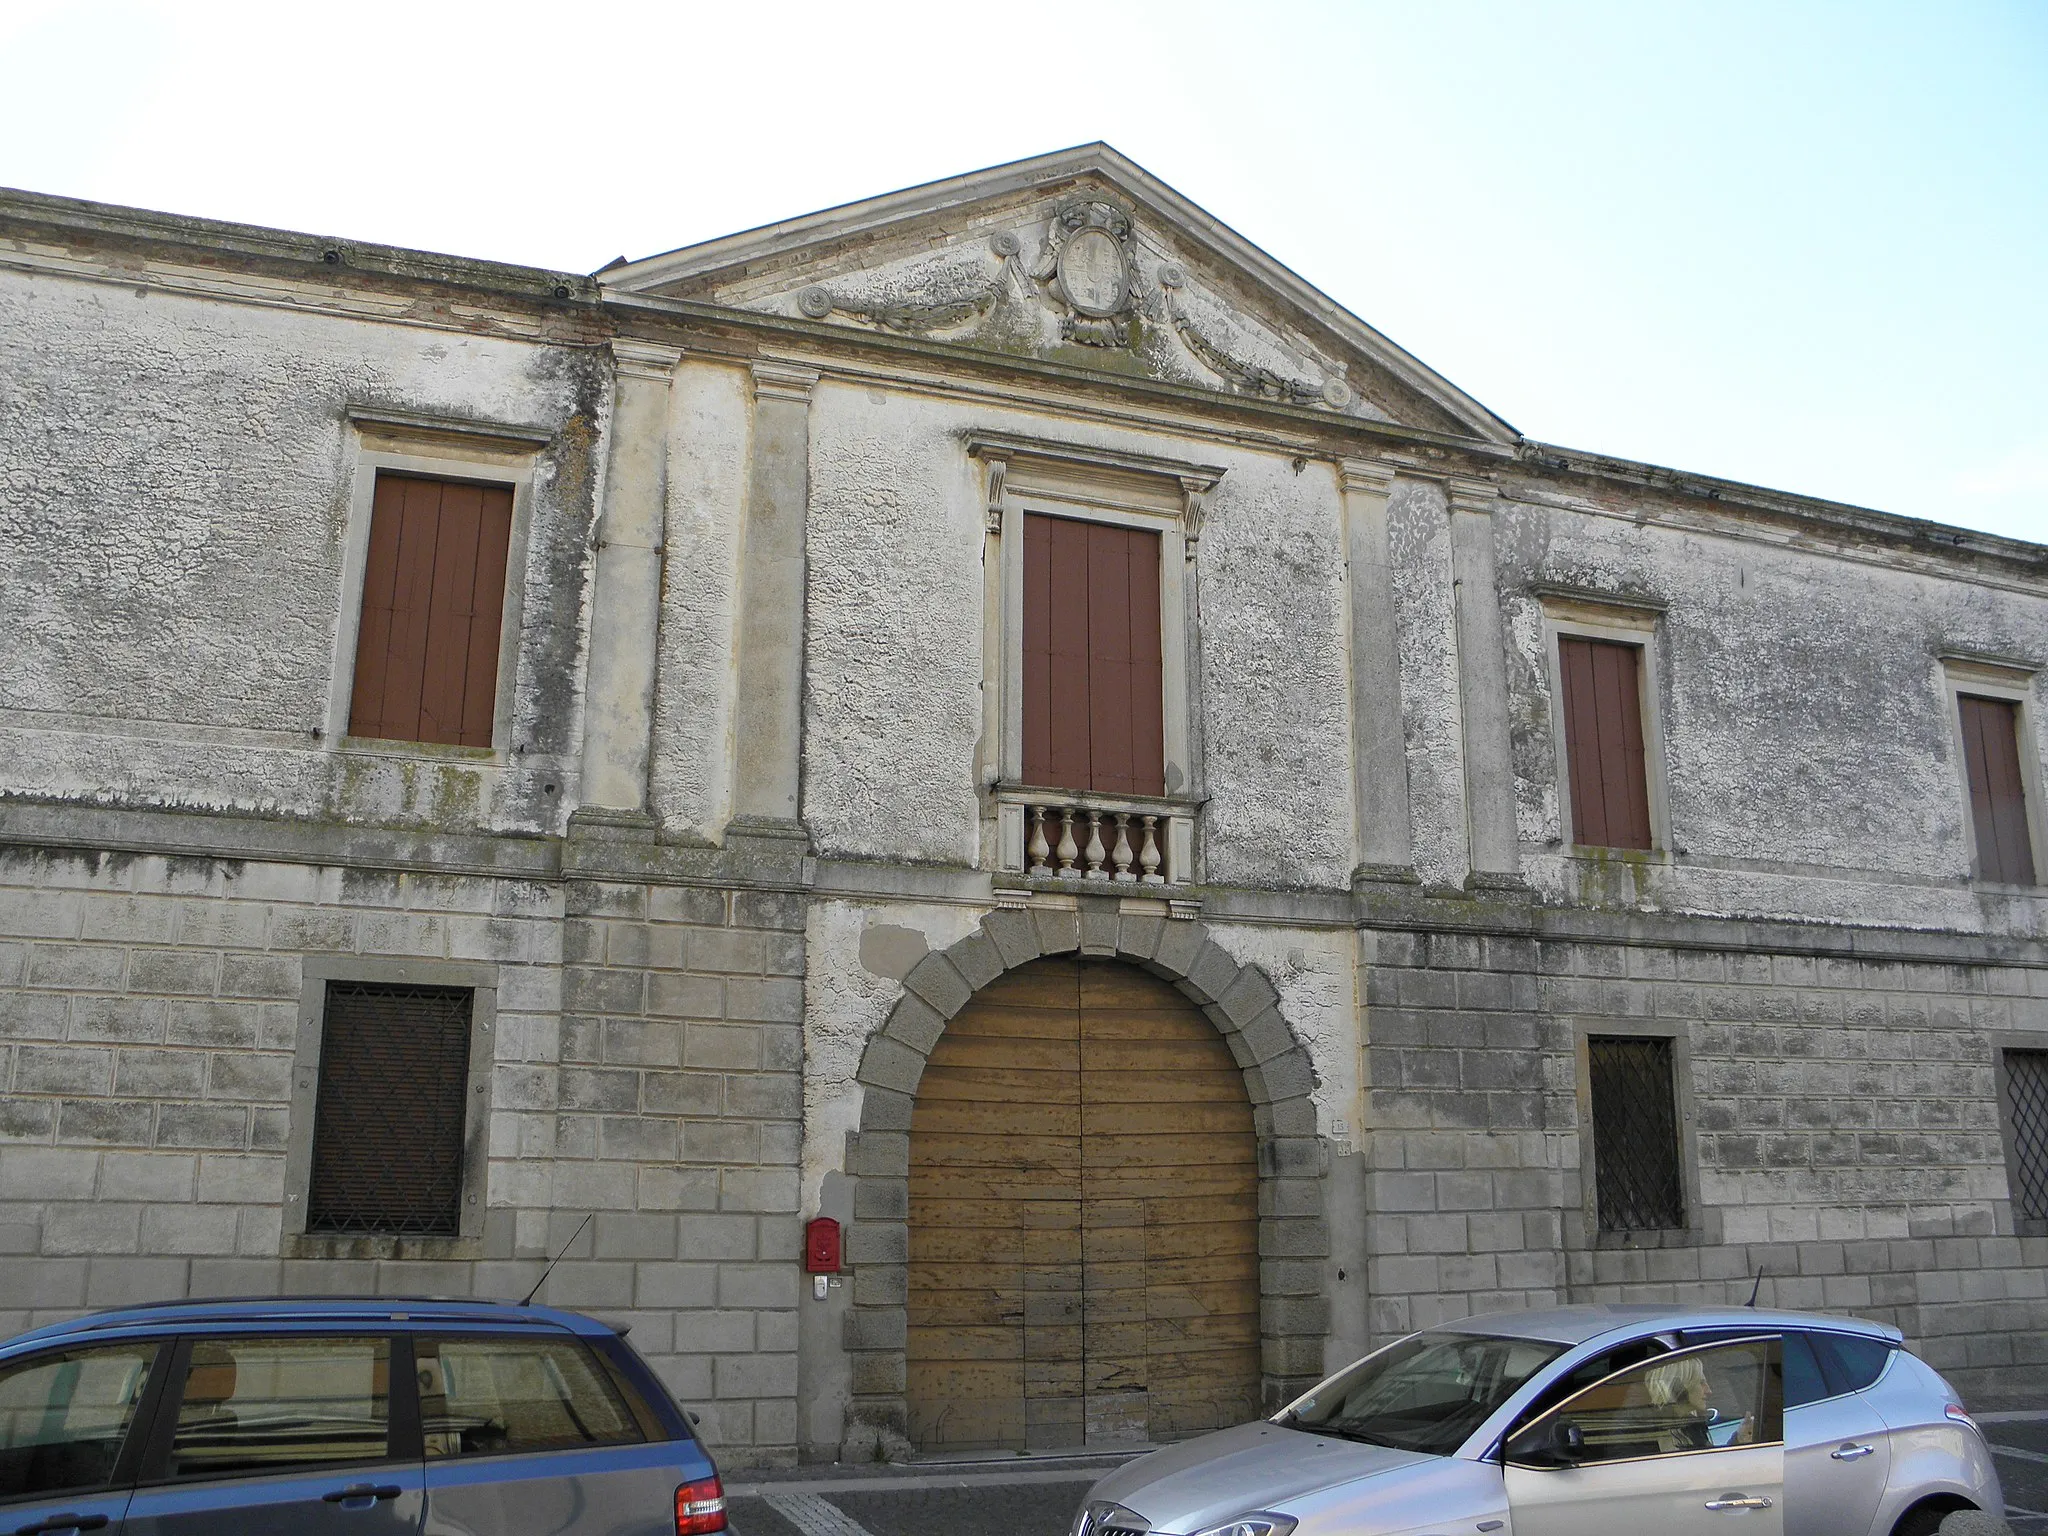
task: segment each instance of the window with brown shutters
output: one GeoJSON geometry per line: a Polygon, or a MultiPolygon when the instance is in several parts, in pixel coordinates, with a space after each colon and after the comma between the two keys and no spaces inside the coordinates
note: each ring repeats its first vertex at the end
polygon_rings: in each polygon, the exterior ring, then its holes
{"type": "Polygon", "coordinates": [[[1577,845],[1648,849],[1653,845],[1641,700],[1641,646],[1560,634],[1559,653],[1570,802],[1571,841],[1577,845]]]}
{"type": "Polygon", "coordinates": [[[1654,1230],[1683,1227],[1685,1216],[1673,1044],[1670,1039],[1592,1036],[1587,1041],[1593,1133],[1593,1176],[1600,1231],[1654,1230]]]}
{"type": "Polygon", "coordinates": [[[1963,747],[1977,857],[1977,878],[1988,882],[2023,885],[2035,884],[2036,875],[2019,752],[2019,707],[2011,700],[1963,694],[1958,696],[1963,747]]]}
{"type": "Polygon", "coordinates": [[[1023,778],[1028,785],[1141,796],[1163,795],[1164,756],[1159,535],[1154,531],[1031,513],[1024,516],[1023,729],[1023,778]]]}
{"type": "Polygon", "coordinates": [[[349,724],[350,735],[482,747],[492,746],[507,560],[513,520],[511,487],[379,471],[376,477],[349,724]]]}
{"type": "Polygon", "coordinates": [[[454,1236],[459,1233],[474,993],[466,988],[331,981],[326,985],[305,1225],[308,1233],[454,1236]]]}

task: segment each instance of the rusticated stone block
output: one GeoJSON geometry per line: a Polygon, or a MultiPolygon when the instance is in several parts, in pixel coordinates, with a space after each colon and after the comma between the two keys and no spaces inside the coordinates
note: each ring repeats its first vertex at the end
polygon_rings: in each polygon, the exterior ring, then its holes
{"type": "Polygon", "coordinates": [[[942,954],[929,954],[915,965],[905,979],[905,987],[911,993],[921,998],[943,1018],[950,1019],[964,1007],[971,997],[972,989],[956,967],[942,954]]]}

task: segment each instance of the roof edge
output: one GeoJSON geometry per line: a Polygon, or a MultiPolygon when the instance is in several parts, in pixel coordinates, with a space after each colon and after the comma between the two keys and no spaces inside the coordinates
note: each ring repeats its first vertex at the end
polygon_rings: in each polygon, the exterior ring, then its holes
{"type": "Polygon", "coordinates": [[[183,215],[0,186],[0,221],[16,221],[68,232],[81,232],[315,266],[331,274],[352,272],[438,282],[560,302],[595,302],[601,286],[589,275],[264,226],[183,215]]]}

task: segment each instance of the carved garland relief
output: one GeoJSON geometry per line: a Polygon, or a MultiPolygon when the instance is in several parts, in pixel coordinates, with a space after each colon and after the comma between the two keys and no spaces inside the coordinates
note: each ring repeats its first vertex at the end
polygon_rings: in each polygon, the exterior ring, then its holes
{"type": "Polygon", "coordinates": [[[866,300],[839,296],[820,284],[807,287],[796,297],[799,312],[820,321],[836,313],[901,333],[921,336],[966,325],[995,309],[1007,285],[1024,301],[1046,304],[1059,314],[1061,338],[1076,345],[1114,349],[1132,346],[1135,320],[1147,309],[1168,321],[1190,355],[1232,391],[1268,399],[1340,409],[1352,402],[1347,382],[1334,374],[1320,381],[1290,377],[1244,359],[1203,331],[1182,307],[1177,295],[1189,281],[1185,269],[1173,262],[1158,267],[1156,300],[1145,305],[1132,216],[1122,205],[1100,197],[1076,197],[1055,209],[1036,265],[1026,268],[1019,236],[1007,230],[994,233],[989,244],[1002,269],[984,290],[930,302],[866,300]]]}

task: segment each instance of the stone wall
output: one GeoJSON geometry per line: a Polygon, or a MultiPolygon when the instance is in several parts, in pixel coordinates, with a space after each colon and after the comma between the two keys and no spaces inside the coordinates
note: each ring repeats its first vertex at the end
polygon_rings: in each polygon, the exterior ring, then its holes
{"type": "Polygon", "coordinates": [[[1378,932],[1366,1017],[1373,1125],[1368,1186],[1371,1321],[1376,1338],[1489,1308],[1585,1301],[1743,1301],[1760,1271],[1765,1305],[1845,1311],[1897,1323],[1929,1360],[1983,1400],[2011,1387],[1998,1368],[2032,1363],[2048,1320],[2048,1238],[2015,1236],[1996,1094],[1993,1031],[2048,1028],[2048,971],[1924,935],[1880,953],[1849,954],[1837,932],[1784,925],[1605,923],[1585,914],[1524,917],[1488,932],[1378,932]],[[1576,1085],[1580,1032],[1625,1035],[1644,1027],[1675,1032],[1697,1200],[1690,1231],[1675,1240],[1596,1233],[1580,1171],[1588,1149],[1576,1085]]]}
{"type": "Polygon", "coordinates": [[[285,1293],[523,1294],[588,1212],[596,1218],[549,1281],[542,1299],[632,1322],[636,1343],[734,1461],[793,1458],[803,944],[801,898],[774,892],[429,874],[238,860],[3,849],[0,868],[0,1336],[88,1308],[190,1296],[285,1293]],[[326,971],[390,961],[486,962],[498,979],[485,1220],[480,1240],[288,1240],[285,1217],[293,1049],[310,958],[326,971]]]}

